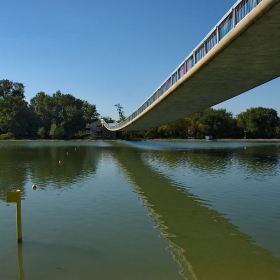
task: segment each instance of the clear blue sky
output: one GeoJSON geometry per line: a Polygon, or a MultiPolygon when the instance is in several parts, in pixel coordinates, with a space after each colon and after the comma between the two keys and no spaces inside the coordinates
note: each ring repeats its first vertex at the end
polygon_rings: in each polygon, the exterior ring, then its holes
{"type": "MultiPolygon", "coordinates": [[[[103,116],[110,116],[117,119],[118,115],[114,106],[117,102],[122,105],[127,116],[140,106],[200,42],[222,17],[234,4],[235,0],[202,0],[198,1],[188,0],[169,1],[165,0],[26,0],[1,0],[0,51],[1,56],[0,65],[0,79],[7,79],[23,83],[25,87],[25,95],[28,102],[41,90],[50,95],[59,89],[64,94],[68,93],[96,105],[99,113],[103,116]]],[[[275,80],[232,99],[215,107],[225,108],[235,114],[242,112],[251,107],[263,106],[276,109],[280,116],[280,78],[275,80]]]]}

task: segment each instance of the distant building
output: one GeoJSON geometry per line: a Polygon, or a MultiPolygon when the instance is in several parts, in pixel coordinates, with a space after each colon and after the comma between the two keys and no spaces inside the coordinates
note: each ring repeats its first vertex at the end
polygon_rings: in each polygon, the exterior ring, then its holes
{"type": "Polygon", "coordinates": [[[100,119],[96,119],[90,124],[86,124],[86,134],[89,135],[91,140],[104,139],[108,140],[109,139],[116,139],[116,132],[110,131],[104,126],[103,125],[100,119]]]}

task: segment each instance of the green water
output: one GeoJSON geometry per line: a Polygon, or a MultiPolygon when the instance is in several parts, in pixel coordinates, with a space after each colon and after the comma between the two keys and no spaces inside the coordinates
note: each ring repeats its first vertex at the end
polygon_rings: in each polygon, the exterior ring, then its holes
{"type": "Polygon", "coordinates": [[[26,141],[0,142],[0,280],[27,279],[206,279],[280,279],[280,143],[242,142],[194,142],[186,141],[178,142],[156,141],[124,142],[104,141],[86,142],[26,141]],[[18,189],[22,191],[22,207],[23,243],[17,246],[15,216],[16,204],[6,204],[6,192],[18,189]],[[30,188],[35,183],[37,190],[30,188]]]}

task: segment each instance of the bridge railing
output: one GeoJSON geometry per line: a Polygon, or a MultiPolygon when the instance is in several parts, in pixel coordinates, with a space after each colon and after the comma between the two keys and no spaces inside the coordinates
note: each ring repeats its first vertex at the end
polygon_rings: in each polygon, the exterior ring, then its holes
{"type": "Polygon", "coordinates": [[[109,124],[103,122],[104,126],[112,130],[118,129],[126,124],[131,121],[139,115],[154,102],[187,73],[188,73],[193,66],[199,61],[217,44],[247,15],[263,0],[238,0],[234,5],[224,16],[193,51],[189,54],[186,58],[156,90],[136,111],[123,121],[119,123],[109,124]]]}

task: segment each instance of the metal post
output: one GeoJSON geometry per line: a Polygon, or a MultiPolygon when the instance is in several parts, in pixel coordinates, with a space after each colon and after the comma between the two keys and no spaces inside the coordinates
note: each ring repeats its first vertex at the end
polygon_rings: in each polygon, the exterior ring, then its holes
{"type": "Polygon", "coordinates": [[[17,234],[18,242],[22,243],[22,230],[21,213],[21,194],[20,190],[18,190],[16,191],[18,195],[17,208],[17,234]]]}

